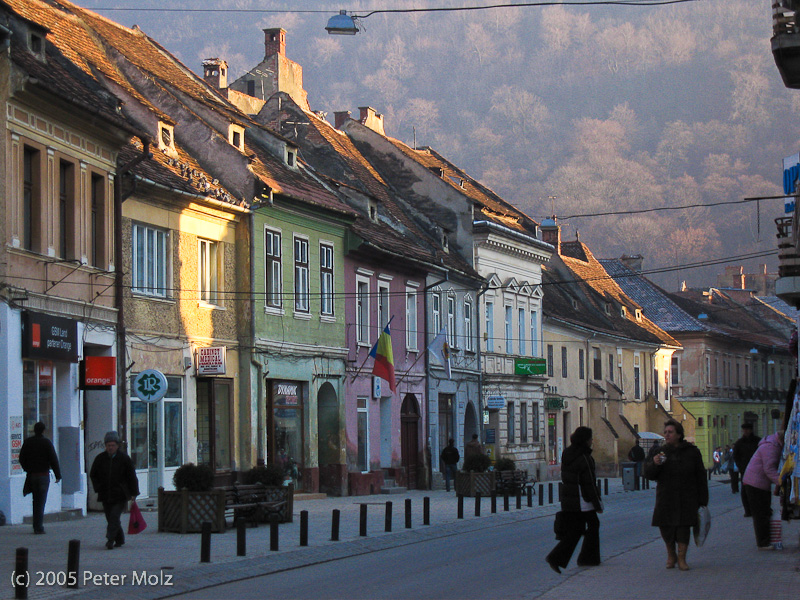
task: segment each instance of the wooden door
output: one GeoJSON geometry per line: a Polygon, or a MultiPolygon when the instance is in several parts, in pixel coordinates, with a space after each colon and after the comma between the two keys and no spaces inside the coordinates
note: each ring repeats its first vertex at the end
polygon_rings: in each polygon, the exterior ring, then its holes
{"type": "Polygon", "coordinates": [[[408,489],[416,489],[419,467],[419,435],[418,431],[420,420],[419,409],[414,395],[408,395],[404,400],[401,409],[401,446],[402,464],[406,472],[408,489]]]}

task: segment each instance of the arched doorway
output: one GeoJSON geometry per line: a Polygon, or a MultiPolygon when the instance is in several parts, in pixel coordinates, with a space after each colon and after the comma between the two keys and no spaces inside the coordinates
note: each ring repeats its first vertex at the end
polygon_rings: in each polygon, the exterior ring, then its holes
{"type": "Polygon", "coordinates": [[[319,486],[321,492],[337,495],[342,495],[342,474],[344,470],[341,459],[341,448],[339,406],[337,395],[332,383],[326,382],[320,388],[318,394],[318,446],[319,468],[319,486]]]}
{"type": "Polygon", "coordinates": [[[406,473],[408,489],[416,489],[419,472],[419,430],[420,418],[418,402],[413,394],[408,394],[404,399],[401,408],[401,461],[406,473]]]}
{"type": "Polygon", "coordinates": [[[472,440],[472,434],[478,434],[480,437],[480,430],[478,418],[474,404],[470,401],[466,407],[464,419],[464,444],[472,440]]]}

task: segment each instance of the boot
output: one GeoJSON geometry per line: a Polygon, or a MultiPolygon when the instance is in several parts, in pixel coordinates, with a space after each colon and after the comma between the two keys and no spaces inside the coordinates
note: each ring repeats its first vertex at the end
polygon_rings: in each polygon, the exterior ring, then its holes
{"type": "Polygon", "coordinates": [[[678,558],[676,552],[675,545],[675,541],[671,542],[665,542],[667,550],[667,557],[666,568],[671,569],[675,568],[678,558]]]}
{"type": "Polygon", "coordinates": [[[688,548],[688,544],[684,543],[677,543],[677,556],[678,568],[683,571],[687,571],[690,567],[686,562],[686,556],[688,548]]]}

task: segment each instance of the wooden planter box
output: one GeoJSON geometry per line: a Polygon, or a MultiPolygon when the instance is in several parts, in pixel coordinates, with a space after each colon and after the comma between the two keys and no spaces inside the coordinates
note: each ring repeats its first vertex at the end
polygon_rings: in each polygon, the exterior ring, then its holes
{"type": "MultiPolygon", "coordinates": [[[[266,486],[266,492],[268,501],[286,501],[285,507],[280,510],[279,514],[280,518],[280,522],[288,523],[293,522],[293,507],[294,485],[292,482],[284,486],[266,486]]],[[[262,522],[268,522],[268,518],[266,514],[262,522]]]]}
{"type": "Polygon", "coordinates": [[[186,489],[175,491],[166,491],[160,486],[158,492],[158,532],[199,533],[202,529],[202,523],[206,521],[211,522],[212,532],[225,532],[225,492],[220,489],[213,489],[209,491],[191,492],[186,489]]]}
{"type": "Polygon", "coordinates": [[[481,473],[460,471],[456,473],[455,482],[455,489],[457,494],[469,497],[474,497],[478,492],[483,497],[489,497],[495,489],[495,472],[483,472],[481,473]]]}

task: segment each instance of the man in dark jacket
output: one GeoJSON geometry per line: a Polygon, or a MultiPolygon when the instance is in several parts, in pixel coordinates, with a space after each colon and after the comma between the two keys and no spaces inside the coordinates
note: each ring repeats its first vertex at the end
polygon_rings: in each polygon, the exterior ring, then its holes
{"type": "Polygon", "coordinates": [[[34,426],[34,436],[27,438],[22,445],[19,456],[19,463],[27,475],[24,487],[23,494],[32,493],[33,507],[33,529],[35,534],[44,534],[43,522],[44,512],[50,481],[50,469],[54,474],[58,484],[61,479],[60,467],[53,443],[42,435],[46,428],[45,423],[37,422],[34,426]]]}
{"type": "Polygon", "coordinates": [[[450,490],[450,483],[451,477],[454,481],[457,468],[460,457],[459,450],[455,447],[453,439],[449,439],[448,446],[441,452],[441,459],[444,465],[446,489],[448,493],[450,490]]]}
{"type": "Polygon", "coordinates": [[[120,519],[127,502],[139,495],[138,481],[132,461],[125,453],[120,450],[120,438],[116,431],[110,431],[104,436],[105,452],[100,453],[95,459],[90,470],[90,477],[99,500],[102,504],[107,522],[106,546],[108,550],[124,545],[125,539],[120,519]]]}
{"type": "MultiPolygon", "coordinates": [[[[742,437],[733,444],[733,460],[739,473],[731,473],[732,487],[734,476],[736,479],[736,486],[735,490],[738,491],[738,486],[739,476],[743,477],[747,467],[752,457],[756,451],[761,438],[753,434],[753,425],[750,421],[741,425],[742,437]]],[[[747,495],[748,494],[742,493],[741,498],[745,517],[751,517],[751,512],[747,495]]]]}

